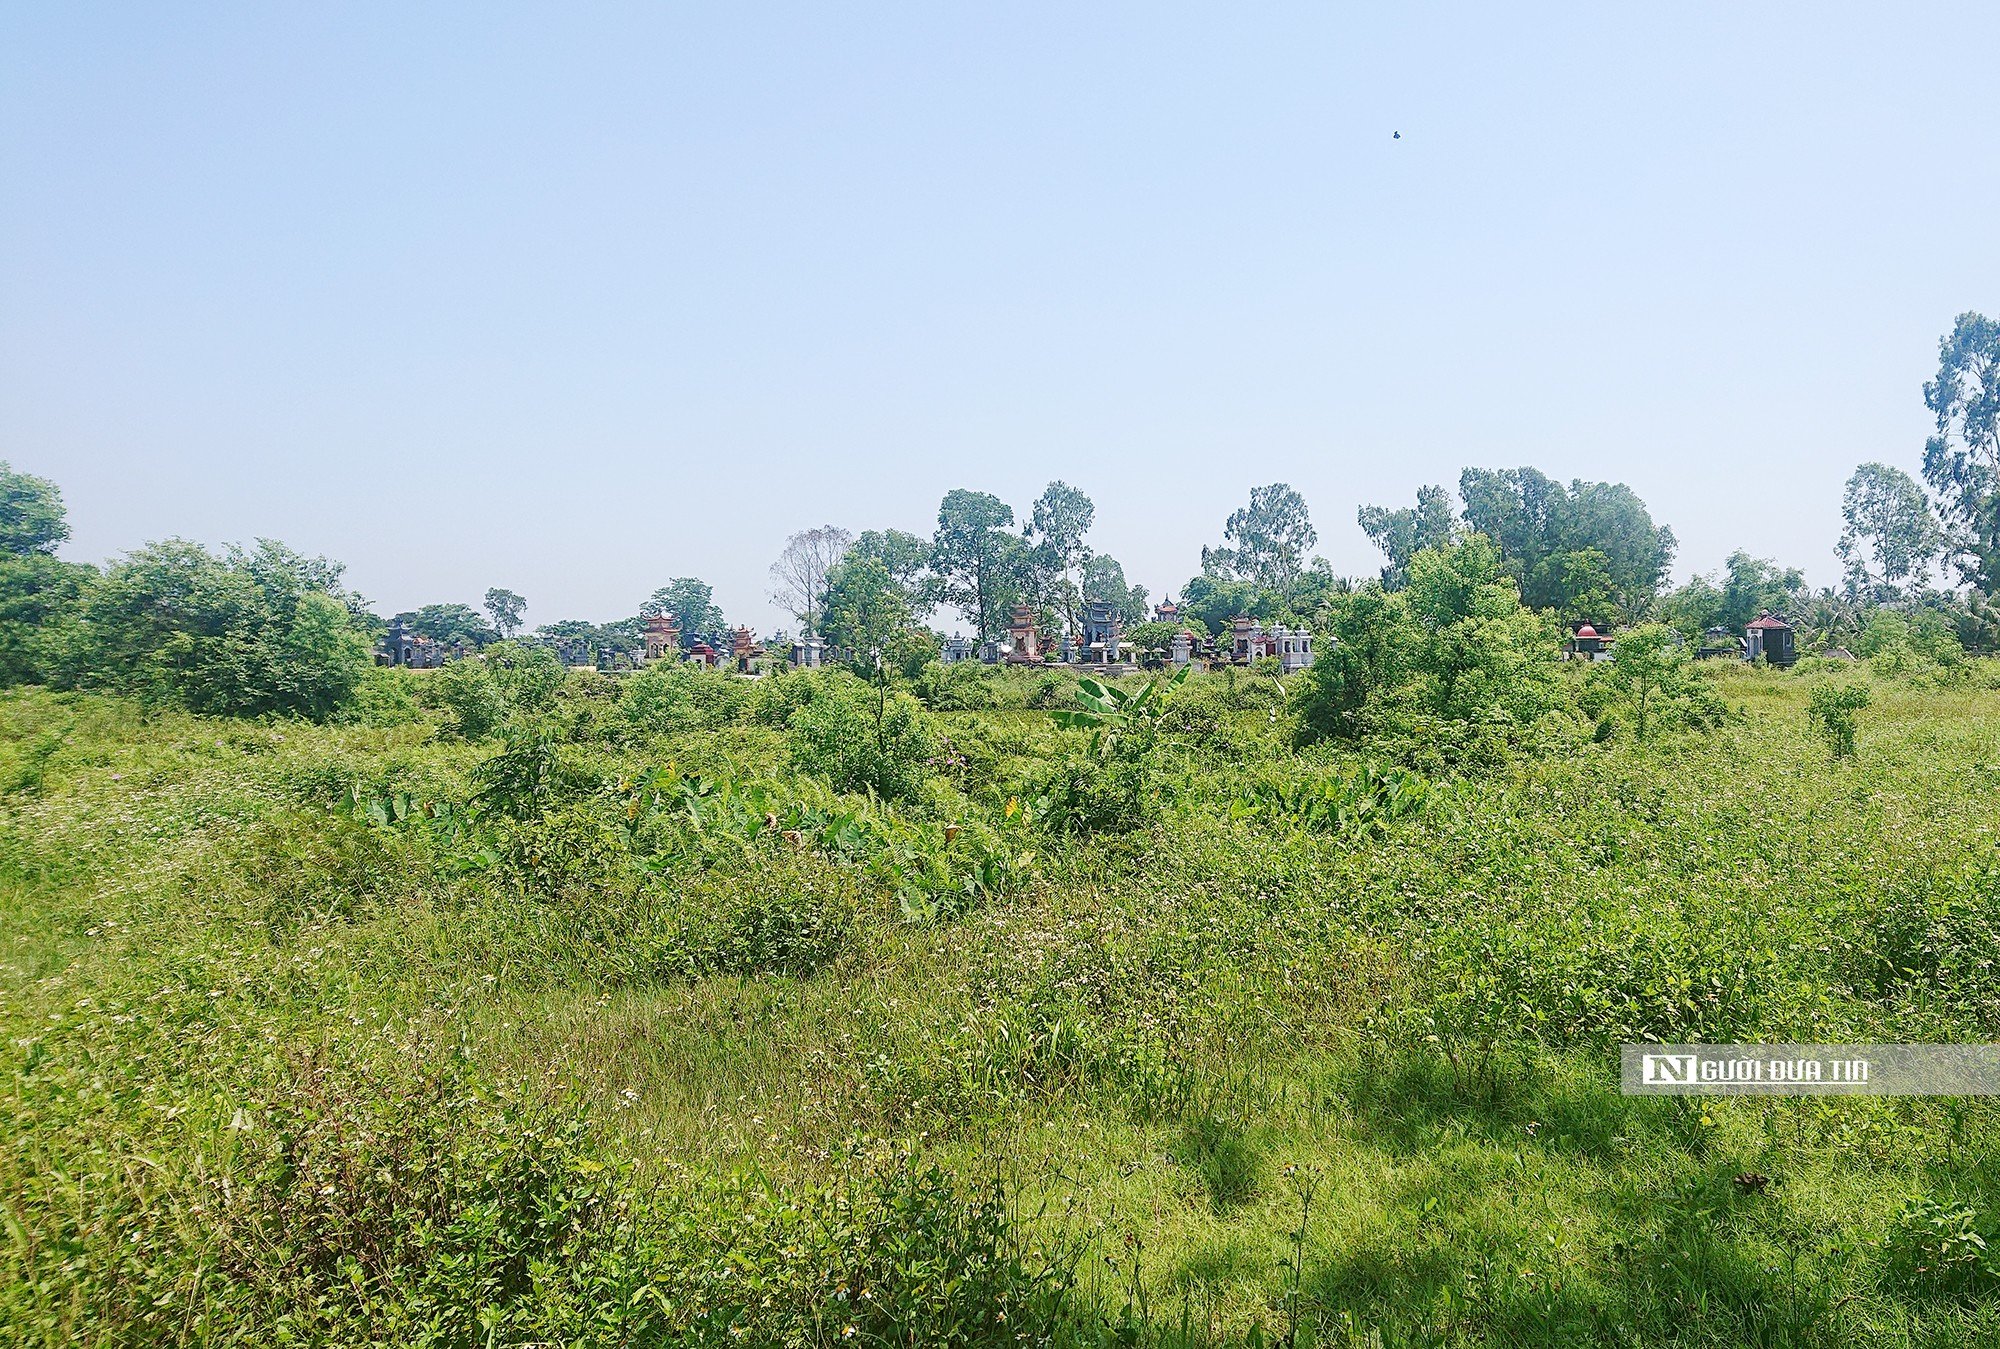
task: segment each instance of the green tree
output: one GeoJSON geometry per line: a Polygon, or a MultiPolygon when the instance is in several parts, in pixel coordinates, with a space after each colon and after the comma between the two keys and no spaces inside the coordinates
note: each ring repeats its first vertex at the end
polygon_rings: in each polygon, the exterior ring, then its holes
{"type": "Polygon", "coordinates": [[[66,679],[81,686],[108,688],[140,698],[151,706],[178,705],[199,713],[221,715],[293,714],[322,719],[333,715],[349,700],[372,662],[368,643],[356,628],[346,594],[338,589],[340,567],[322,558],[306,558],[272,541],[260,540],[254,550],[231,548],[219,557],[190,542],[172,540],[143,547],[115,565],[86,595],[76,645],[67,655],[66,679]]]}
{"type": "Polygon", "coordinates": [[[553,705],[567,677],[567,672],[554,653],[544,648],[503,641],[484,651],[484,663],[501,689],[511,707],[530,712],[544,711],[553,705]]]}
{"type": "Polygon", "coordinates": [[[1253,582],[1234,580],[1203,574],[1189,580],[1183,590],[1181,605],[1183,616],[1205,635],[1214,636],[1226,630],[1232,618],[1242,615],[1263,619],[1274,617],[1280,604],[1276,596],[1260,590],[1253,582]]]}
{"type": "Polygon", "coordinates": [[[1656,620],[1670,627],[1686,641],[1702,643],[1709,629],[1725,625],[1729,601],[1721,588],[1708,577],[1697,576],[1657,599],[1649,611],[1656,620]]]}
{"type": "Polygon", "coordinates": [[[1852,757],[1856,747],[1857,714],[1873,700],[1866,686],[1837,684],[1830,679],[1814,683],[1809,695],[1808,717],[1827,741],[1834,758],[1852,757]]]}
{"type": "Polygon", "coordinates": [[[831,572],[826,597],[823,630],[829,643],[852,650],[857,661],[872,669],[871,653],[889,648],[894,635],[913,622],[909,605],[902,588],[879,559],[850,553],[831,572]]]}
{"type": "Polygon", "coordinates": [[[847,556],[872,558],[880,563],[902,592],[913,616],[922,618],[936,603],[934,579],[930,571],[932,547],[926,540],[904,531],[891,529],[883,531],[863,531],[849,548],[847,556]]]}
{"type": "Polygon", "coordinates": [[[1422,550],[1409,559],[1408,584],[1396,593],[1374,583],[1331,603],[1325,643],[1296,689],[1300,739],[1352,738],[1383,731],[1436,743],[1439,721],[1480,725],[1527,722],[1561,703],[1556,670],[1557,636],[1547,620],[1525,607],[1491,540],[1475,533],[1448,546],[1422,550]]]}
{"type": "Polygon", "coordinates": [[[524,597],[510,590],[496,587],[487,589],[484,598],[484,607],[500,637],[510,640],[520,630],[527,603],[524,597]]]}
{"type": "Polygon", "coordinates": [[[1144,587],[1128,585],[1121,563],[1107,554],[1096,554],[1091,557],[1085,567],[1083,578],[1083,598],[1090,602],[1107,602],[1112,605],[1120,623],[1127,626],[1144,622],[1148,615],[1147,601],[1148,595],[1144,587]]]}
{"type": "Polygon", "coordinates": [[[1904,471],[1875,461],[1859,466],[1846,484],[1842,509],[1844,528],[1836,547],[1845,567],[1845,582],[1849,598],[1878,602],[1899,599],[1911,583],[1921,587],[1943,543],[1943,535],[1923,488],[1904,471]]]}
{"type": "Polygon", "coordinates": [[[936,749],[936,736],[929,718],[912,698],[881,685],[872,690],[843,675],[828,681],[819,694],[790,714],[790,750],[794,768],[823,775],[838,792],[869,791],[887,799],[915,796],[929,776],[929,763],[936,749]]]}
{"type": "Polygon", "coordinates": [[[1371,583],[1333,603],[1314,662],[1294,686],[1299,719],[1298,738],[1303,742],[1358,739],[1368,727],[1363,715],[1372,704],[1378,707],[1395,697],[1412,679],[1420,636],[1403,600],[1379,583],[1371,583]]]}
{"type": "Polygon", "coordinates": [[[1617,597],[1618,589],[1607,556],[1593,547],[1548,555],[1538,564],[1531,582],[1537,592],[1550,602],[1543,607],[1550,608],[1565,625],[1573,625],[1584,622],[1608,624],[1625,612],[1617,597]]]}
{"type": "Polygon", "coordinates": [[[395,617],[415,633],[444,644],[457,643],[476,648],[485,646],[498,639],[499,634],[482,617],[479,611],[465,604],[447,603],[425,605],[416,610],[400,613],[395,617]]]}
{"type": "Polygon", "coordinates": [[[1250,580],[1282,597],[1289,594],[1318,538],[1303,497],[1286,483],[1276,483],[1253,489],[1249,505],[1232,513],[1225,525],[1226,547],[1203,549],[1203,572],[1223,577],[1250,580]]]}
{"type": "Polygon", "coordinates": [[[958,608],[983,642],[1006,628],[1008,610],[1020,597],[1028,547],[1008,528],[1015,522],[1012,508],[990,494],[954,488],[941,502],[932,551],[932,566],[938,578],[938,598],[958,608]]]}
{"type": "Polygon", "coordinates": [[[0,684],[10,685],[47,679],[54,673],[72,632],[86,588],[98,578],[94,568],[57,559],[53,550],[70,535],[60,490],[50,481],[16,472],[0,460],[0,684]]]}
{"type": "Polygon", "coordinates": [[[655,591],[641,608],[641,619],[665,612],[674,615],[679,625],[680,643],[683,649],[691,648],[699,636],[719,634],[725,626],[724,614],[714,602],[712,588],[697,578],[679,577],[655,591]]]}
{"type": "Polygon", "coordinates": [[[1617,640],[1613,660],[1602,668],[1602,677],[1623,695],[1634,710],[1636,735],[1643,741],[1648,735],[1650,715],[1659,703],[1682,695],[1687,689],[1689,661],[1686,647],[1679,642],[1672,630],[1657,622],[1636,626],[1617,640]]]}
{"type": "Polygon", "coordinates": [[[1094,521],[1094,503],[1082,492],[1059,480],[1050,483],[1032,507],[1029,528],[1045,548],[1055,576],[1053,605],[1062,615],[1068,631],[1074,633],[1078,626],[1078,598],[1082,589],[1082,571],[1093,554],[1085,541],[1094,521]]]}
{"type": "Polygon", "coordinates": [[[1722,607],[1719,623],[1733,633],[1741,633],[1746,624],[1764,612],[1781,613],[1793,606],[1805,591],[1804,573],[1796,568],[1781,568],[1768,559],[1757,559],[1739,548],[1726,561],[1721,587],[1722,607]]]}
{"type": "Polygon", "coordinates": [[[1925,444],[1923,475],[1934,493],[1946,532],[1946,548],[1965,581],[1984,593],[2000,590],[2000,324],[1976,312],[1958,315],[1952,331],[1940,341],[1938,376],[1924,386],[1925,403],[1935,418],[1935,433],[1925,444]]]}
{"type": "Polygon", "coordinates": [[[59,487],[49,480],[17,472],[5,461],[0,461],[0,555],[50,554],[71,536],[59,487]]]}
{"type": "Polygon", "coordinates": [[[1530,467],[1506,470],[1465,469],[1459,480],[1466,528],[1491,538],[1529,607],[1585,616],[1602,622],[1637,617],[1654,598],[1671,562],[1677,543],[1670,529],[1655,525],[1643,501],[1627,485],[1574,481],[1566,486],[1530,467]],[[1578,554],[1595,554],[1589,565],[1581,567],[1567,557],[1578,554]]]}
{"type": "Polygon", "coordinates": [[[1406,582],[1410,560],[1419,552],[1429,548],[1449,546],[1456,533],[1452,496],[1441,486],[1430,485],[1419,489],[1416,507],[1393,510],[1377,506],[1361,506],[1357,516],[1360,527],[1387,559],[1380,576],[1385,589],[1400,590],[1406,582]]]}

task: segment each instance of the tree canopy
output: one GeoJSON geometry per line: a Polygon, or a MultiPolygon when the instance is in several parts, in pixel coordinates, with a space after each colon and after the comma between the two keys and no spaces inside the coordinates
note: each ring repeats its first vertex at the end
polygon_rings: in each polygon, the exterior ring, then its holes
{"type": "Polygon", "coordinates": [[[1988,594],[2000,589],[2000,324],[1976,312],[1959,314],[1952,331],[1940,340],[1938,376],[1924,385],[1925,402],[1935,419],[1935,432],[1926,443],[1923,459],[1924,478],[1936,495],[1951,558],[1965,581],[1988,594]]]}

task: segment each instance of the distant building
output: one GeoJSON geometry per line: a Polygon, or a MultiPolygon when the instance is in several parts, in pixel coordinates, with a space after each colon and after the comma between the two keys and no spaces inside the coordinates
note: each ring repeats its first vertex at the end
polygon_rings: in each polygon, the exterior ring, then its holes
{"type": "Polygon", "coordinates": [[[1773,666],[1788,667],[1796,662],[1796,636],[1794,628],[1780,616],[1765,612],[1746,626],[1744,656],[1745,660],[1754,662],[1761,658],[1773,666]]]}
{"type": "Polygon", "coordinates": [[[1021,664],[1038,663],[1041,659],[1039,648],[1038,617],[1034,606],[1026,603],[1014,605],[1009,627],[1011,649],[1007,657],[1009,663],[1021,664]]]}
{"type": "Polygon", "coordinates": [[[1590,661],[1607,661],[1611,659],[1612,639],[1602,635],[1590,623],[1584,623],[1576,631],[1566,646],[1566,654],[1590,661]]]}
{"type": "Polygon", "coordinates": [[[644,623],[644,654],[647,661],[678,658],[680,653],[678,624],[674,614],[663,611],[646,619],[644,623]]]}

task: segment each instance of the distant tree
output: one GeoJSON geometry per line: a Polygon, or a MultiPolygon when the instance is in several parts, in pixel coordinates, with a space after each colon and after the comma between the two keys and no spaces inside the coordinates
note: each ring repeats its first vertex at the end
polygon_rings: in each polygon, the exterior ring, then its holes
{"type": "Polygon", "coordinates": [[[1275,617],[1279,606],[1278,597],[1260,589],[1254,582],[1227,579],[1205,574],[1189,579],[1183,590],[1181,608],[1184,618],[1205,635],[1214,636],[1226,630],[1231,620],[1239,615],[1265,619],[1275,617]]]}
{"type": "Polygon", "coordinates": [[[1741,633],[1746,624],[1763,612],[1782,613],[1792,608],[1805,594],[1804,575],[1798,568],[1780,568],[1771,560],[1757,559],[1739,548],[1726,560],[1721,589],[1722,607],[1718,622],[1733,633],[1741,633]]]}
{"type": "Polygon", "coordinates": [[[640,618],[652,617],[662,612],[671,613],[678,622],[681,647],[690,649],[699,637],[719,634],[725,627],[724,614],[714,602],[712,588],[697,578],[679,577],[655,591],[641,608],[640,618]]]}
{"type": "Polygon", "coordinates": [[[1203,548],[1203,571],[1219,577],[1250,580],[1282,597],[1289,594],[1318,538],[1302,495],[1285,483],[1277,483],[1253,489],[1249,505],[1232,513],[1225,525],[1226,548],[1203,548]]]}
{"type": "Polygon", "coordinates": [[[1392,510],[1377,506],[1363,506],[1358,513],[1358,524],[1387,560],[1380,575],[1385,589],[1400,590],[1407,581],[1407,567],[1416,553],[1428,548],[1449,546],[1456,532],[1452,497],[1443,487],[1433,485],[1419,488],[1416,507],[1392,510]]]}
{"type": "Polygon", "coordinates": [[[1888,600],[1901,598],[1910,583],[1921,587],[1943,544],[1943,534],[1922,487],[1904,471],[1875,461],[1859,466],[1846,485],[1842,510],[1845,527],[1836,548],[1845,566],[1845,581],[1849,597],[1858,600],[1888,600]]]}
{"type": "Polygon", "coordinates": [[[50,554],[71,536],[59,487],[49,480],[17,472],[5,461],[0,461],[0,553],[13,555],[50,554]]]}
{"type": "Polygon", "coordinates": [[[1083,576],[1083,598],[1090,602],[1102,601],[1111,603],[1121,625],[1129,625],[1144,622],[1148,615],[1147,592],[1144,587],[1128,585],[1121,564],[1107,554],[1095,554],[1085,565],[1083,576]]]}
{"type": "Polygon", "coordinates": [[[1712,579],[1696,575],[1679,587],[1658,598],[1649,611],[1653,619],[1671,628],[1686,641],[1700,643],[1710,628],[1724,625],[1728,604],[1723,592],[1712,579]]]}
{"type": "Polygon", "coordinates": [[[1643,501],[1627,485],[1573,481],[1566,487],[1531,467],[1506,470],[1466,469],[1460,479],[1465,528],[1492,538],[1506,567],[1521,586],[1525,604],[1566,614],[1593,609],[1589,616],[1599,621],[1632,618],[1645,610],[1665,576],[1678,543],[1670,529],[1655,525],[1643,501]],[[1596,557],[1581,565],[1564,555],[1592,552],[1596,557]],[[1588,584],[1590,591],[1575,590],[1572,583],[1588,584]]]}
{"type": "Polygon", "coordinates": [[[1923,476],[1937,497],[1937,508],[1946,529],[1946,547],[1962,578],[1982,592],[2000,591],[2000,323],[1974,312],[1959,314],[1952,331],[1941,340],[1938,376],[1924,387],[1925,402],[1935,419],[1935,433],[1925,444],[1923,476]]]}
{"type": "Polygon", "coordinates": [[[55,558],[54,549],[70,535],[60,491],[52,482],[16,472],[0,460],[0,685],[43,681],[54,674],[67,644],[86,588],[97,579],[96,569],[55,558]]]}
{"type": "Polygon", "coordinates": [[[1626,613],[1619,601],[1619,592],[1606,555],[1594,547],[1549,555],[1536,568],[1531,581],[1538,595],[1548,601],[1543,607],[1551,609],[1566,626],[1590,622],[1607,624],[1626,613]]]}
{"type": "Polygon", "coordinates": [[[355,628],[336,564],[261,539],[254,550],[230,548],[220,557],[193,543],[172,540],[143,547],[115,565],[87,595],[65,680],[80,686],[109,688],[156,706],[177,705],[199,713],[221,715],[295,714],[323,720],[347,704],[372,662],[368,642],[355,628]]]}
{"type": "Polygon", "coordinates": [[[488,588],[484,598],[484,607],[494,626],[503,639],[511,639],[520,630],[527,603],[524,597],[513,591],[502,588],[488,588]]]}
{"type": "Polygon", "coordinates": [[[1326,559],[1315,557],[1300,576],[1284,606],[1291,620],[1309,625],[1317,622],[1337,597],[1354,593],[1357,587],[1353,578],[1335,574],[1326,559]]]}
{"type": "Polygon", "coordinates": [[[902,591],[914,614],[922,617],[936,602],[935,589],[930,571],[932,544],[918,536],[897,529],[881,531],[863,531],[849,548],[848,556],[871,557],[880,563],[902,591]]]}
{"type": "Polygon", "coordinates": [[[865,662],[870,652],[889,648],[893,635],[909,626],[913,616],[902,588],[877,557],[849,555],[835,566],[829,578],[824,607],[823,634],[832,645],[852,649],[858,662],[865,662]]]}
{"type": "Polygon", "coordinates": [[[459,643],[472,647],[483,647],[498,639],[499,633],[483,619],[478,611],[466,604],[427,604],[416,610],[401,613],[395,616],[415,634],[446,644],[459,643]]]}
{"type": "Polygon", "coordinates": [[[1058,480],[1050,483],[1032,507],[1029,528],[1045,548],[1057,582],[1052,597],[1069,631],[1075,632],[1078,622],[1078,600],[1082,585],[1081,571],[1093,554],[1085,541],[1094,521],[1094,504],[1085,493],[1058,480]]]}
{"type": "Polygon", "coordinates": [[[1011,507],[990,494],[954,488],[942,500],[933,542],[931,565],[937,576],[939,598],[959,609],[983,642],[1005,628],[1008,609],[1022,594],[1021,580],[1028,548],[1010,529],[1015,519],[1011,507]]]}
{"type": "Polygon", "coordinates": [[[854,537],[846,530],[830,524],[792,534],[770,572],[773,583],[772,599],[799,620],[802,633],[818,633],[830,573],[846,553],[854,537]]]}

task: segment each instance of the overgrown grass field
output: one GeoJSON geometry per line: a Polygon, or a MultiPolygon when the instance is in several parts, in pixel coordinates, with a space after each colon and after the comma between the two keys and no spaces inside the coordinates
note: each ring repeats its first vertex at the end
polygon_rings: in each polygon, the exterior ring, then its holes
{"type": "Polygon", "coordinates": [[[110,697],[22,690],[0,704],[0,1337],[13,1344],[341,1344],[1980,1345],[2000,1343],[2000,1112],[1988,1099],[1627,1099],[1616,1084],[1620,1040],[2000,1040],[2000,694],[1978,668],[1951,681],[1872,676],[1852,756],[1833,756],[1807,716],[1812,674],[1704,669],[1721,724],[1638,736],[1614,718],[1534,728],[1469,765],[1450,743],[1408,745],[1395,763],[1291,741],[1291,716],[1274,679],[1220,674],[1092,705],[1067,679],[968,672],[909,699],[834,673],[745,682],[681,671],[533,687],[502,677],[478,725],[412,676],[376,687],[365,724],[245,723],[139,711],[110,697]]]}

